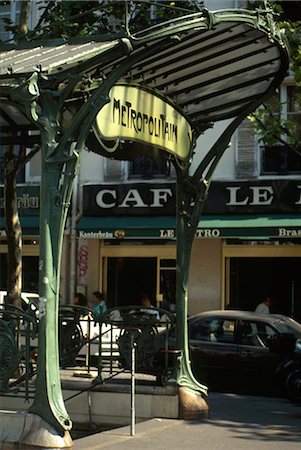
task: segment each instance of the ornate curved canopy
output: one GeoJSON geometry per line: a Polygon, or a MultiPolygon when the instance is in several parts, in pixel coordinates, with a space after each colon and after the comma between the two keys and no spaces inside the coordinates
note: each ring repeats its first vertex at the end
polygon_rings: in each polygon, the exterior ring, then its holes
{"type": "Polygon", "coordinates": [[[11,126],[16,130],[35,128],[33,120],[19,103],[18,93],[33,75],[37,74],[37,81],[28,91],[28,97],[38,99],[39,94],[35,89],[41,93],[46,89],[59,90],[61,85],[66,85],[75,77],[79,78],[75,89],[71,89],[66,102],[76,98],[84,98],[108,75],[127,60],[128,69],[122,75],[123,80],[140,84],[156,90],[168,97],[190,122],[194,130],[198,133],[211,126],[213,122],[238,116],[244,111],[248,112],[260,104],[266,97],[271,95],[284,77],[288,67],[288,52],[281,34],[277,28],[269,11],[230,10],[211,13],[205,11],[188,15],[147,29],[132,36],[128,35],[108,42],[99,37],[81,39],[65,42],[31,42],[18,47],[3,47],[0,53],[0,125],[3,131],[11,130],[11,126]]]}

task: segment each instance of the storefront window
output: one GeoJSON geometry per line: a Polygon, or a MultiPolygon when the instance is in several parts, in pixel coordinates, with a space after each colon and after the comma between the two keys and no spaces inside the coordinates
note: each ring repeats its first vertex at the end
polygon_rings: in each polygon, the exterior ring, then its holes
{"type": "Polygon", "coordinates": [[[176,259],[160,259],[160,293],[162,296],[162,301],[160,306],[164,309],[173,310],[175,304],[176,298],[176,259]]]}

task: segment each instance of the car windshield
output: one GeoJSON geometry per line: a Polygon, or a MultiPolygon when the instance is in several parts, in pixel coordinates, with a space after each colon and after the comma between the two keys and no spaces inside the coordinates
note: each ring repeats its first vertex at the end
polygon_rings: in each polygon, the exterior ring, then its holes
{"type": "Polygon", "coordinates": [[[288,318],[288,319],[281,318],[274,321],[273,322],[273,326],[281,333],[289,333],[294,335],[297,339],[301,339],[301,325],[297,322],[292,319],[288,318]]]}

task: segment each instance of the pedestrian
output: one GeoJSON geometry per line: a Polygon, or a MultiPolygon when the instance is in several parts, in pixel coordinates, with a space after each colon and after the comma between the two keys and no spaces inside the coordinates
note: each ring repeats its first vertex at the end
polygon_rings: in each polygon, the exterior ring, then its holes
{"type": "Polygon", "coordinates": [[[161,320],[160,319],[159,311],[156,309],[154,307],[151,303],[150,296],[149,298],[148,294],[143,294],[141,300],[141,306],[143,307],[141,310],[141,312],[145,312],[147,313],[155,316],[157,320],[161,320]]]}
{"type": "Polygon", "coordinates": [[[94,312],[97,316],[99,319],[100,315],[101,315],[106,313],[108,308],[107,307],[106,303],[103,296],[101,292],[97,291],[94,291],[91,298],[91,302],[90,306],[94,312]]]}
{"type": "Polygon", "coordinates": [[[264,298],[261,303],[258,304],[255,310],[256,313],[261,314],[270,314],[270,309],[272,305],[272,298],[269,296],[268,296],[264,298]]]}
{"type": "Polygon", "coordinates": [[[87,305],[87,299],[85,295],[80,292],[76,292],[78,293],[75,293],[74,299],[73,301],[74,305],[86,307],[87,305]]]}

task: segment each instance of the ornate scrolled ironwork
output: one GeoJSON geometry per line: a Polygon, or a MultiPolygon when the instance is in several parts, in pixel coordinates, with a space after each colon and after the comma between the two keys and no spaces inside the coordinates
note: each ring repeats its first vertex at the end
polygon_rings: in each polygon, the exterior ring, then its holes
{"type": "Polygon", "coordinates": [[[148,310],[144,307],[130,306],[125,307],[115,308],[108,311],[108,316],[106,323],[117,326],[122,330],[117,342],[120,354],[119,361],[120,365],[126,369],[130,369],[131,365],[131,338],[133,334],[136,347],[136,367],[138,372],[159,375],[167,369],[164,365],[164,356],[159,352],[165,349],[166,345],[166,339],[168,335],[165,330],[169,328],[175,323],[175,318],[173,314],[163,309],[157,308],[152,308],[148,310]],[[116,317],[116,311],[120,314],[119,320],[110,319],[110,317],[116,317]]]}
{"type": "Polygon", "coordinates": [[[18,370],[21,366],[21,361],[25,358],[25,376],[27,382],[29,377],[30,357],[30,338],[34,337],[37,331],[37,321],[34,315],[30,312],[28,313],[19,308],[12,305],[0,305],[0,392],[10,392],[9,380],[17,376],[18,374],[18,370]]]}
{"type": "Polygon", "coordinates": [[[60,363],[63,368],[73,366],[76,364],[76,357],[83,346],[87,343],[90,338],[89,334],[89,325],[86,330],[83,329],[83,324],[89,324],[89,320],[97,323],[98,319],[92,309],[85,307],[74,305],[65,305],[60,307],[59,312],[59,337],[60,359],[60,363]]]}

